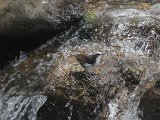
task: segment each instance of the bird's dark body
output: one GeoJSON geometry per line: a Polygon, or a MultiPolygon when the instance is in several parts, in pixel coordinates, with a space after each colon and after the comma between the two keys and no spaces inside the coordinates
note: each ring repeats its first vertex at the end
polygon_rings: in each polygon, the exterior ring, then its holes
{"type": "Polygon", "coordinates": [[[76,57],[79,62],[80,63],[82,67],[86,67],[85,64],[88,64],[93,66],[96,62],[97,57],[100,55],[101,55],[103,54],[95,53],[97,54],[89,55],[88,56],[83,54],[78,54],[76,57]]]}

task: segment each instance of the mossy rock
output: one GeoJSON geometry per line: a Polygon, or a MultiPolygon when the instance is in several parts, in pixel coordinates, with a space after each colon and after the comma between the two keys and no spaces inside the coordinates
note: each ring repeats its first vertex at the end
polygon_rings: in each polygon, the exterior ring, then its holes
{"type": "Polygon", "coordinates": [[[90,11],[86,12],[86,14],[84,16],[84,20],[88,23],[89,23],[93,22],[96,18],[96,14],[92,11],[90,11]]]}

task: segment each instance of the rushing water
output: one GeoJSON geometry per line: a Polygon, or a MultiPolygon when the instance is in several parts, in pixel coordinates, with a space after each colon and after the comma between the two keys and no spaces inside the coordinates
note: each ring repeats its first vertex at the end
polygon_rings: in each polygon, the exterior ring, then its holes
{"type": "MultiPolygon", "coordinates": [[[[26,53],[20,52],[20,59],[17,60],[4,70],[1,70],[0,77],[0,120],[66,120],[64,119],[73,120],[91,120],[95,119],[99,120],[103,119],[114,120],[141,120],[143,115],[143,111],[139,109],[140,101],[147,89],[154,86],[154,81],[159,80],[159,67],[160,69],[159,60],[160,41],[159,34],[159,19],[160,15],[156,10],[160,10],[160,4],[155,4],[144,10],[141,9],[129,8],[131,6],[122,6],[118,8],[109,8],[106,10],[100,12],[100,14],[96,13],[98,17],[101,21],[99,21],[93,25],[81,23],[79,28],[73,27],[65,33],[54,38],[27,55],[26,53]],[[67,92],[71,96],[68,100],[62,97],[57,98],[53,96],[48,95],[43,91],[55,92],[55,83],[48,80],[52,72],[56,72],[53,74],[59,78],[58,82],[67,77],[65,72],[70,69],[77,70],[73,75],[78,73],[80,74],[77,79],[89,79],[92,90],[91,94],[97,86],[104,87],[100,92],[96,92],[96,100],[93,100],[96,104],[93,109],[92,105],[88,106],[74,101],[74,97],[73,93],[67,92]],[[88,68],[85,78],[83,78],[84,75],[82,66],[78,65],[77,61],[71,58],[79,53],[92,54],[97,52],[104,53],[100,58],[99,62],[93,67],[88,68]],[[54,45],[56,40],[63,42],[61,46],[56,49],[54,45]],[[101,72],[98,71],[97,76],[87,74],[97,70],[101,70],[101,72]],[[129,84],[127,83],[129,79],[134,80],[129,84]],[[106,26],[111,31],[105,31],[106,26]],[[120,74],[118,71],[124,71],[120,74]],[[104,85],[111,85],[111,87],[106,86],[104,85]],[[106,96],[111,93],[110,97],[106,96]],[[47,90],[49,87],[51,91],[47,90]],[[77,64],[76,68],[73,67],[77,64]],[[92,31],[92,27],[95,29],[92,31]]],[[[75,86],[80,83],[74,80],[72,81],[67,81],[66,86],[71,84],[72,89],[76,90],[75,86]]],[[[90,90],[87,85],[82,85],[84,90],[90,90]]],[[[61,95],[61,92],[56,93],[61,95]]],[[[83,98],[84,99],[89,101],[89,99],[83,98]]],[[[82,94],[88,94],[87,93],[80,93],[82,94]]],[[[78,89],[83,89],[79,87],[78,89]]]]}

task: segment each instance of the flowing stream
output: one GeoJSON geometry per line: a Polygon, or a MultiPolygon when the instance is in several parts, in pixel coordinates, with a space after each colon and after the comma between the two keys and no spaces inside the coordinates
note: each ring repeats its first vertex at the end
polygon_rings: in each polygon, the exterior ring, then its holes
{"type": "MultiPolygon", "coordinates": [[[[92,25],[83,21],[78,26],[74,26],[69,30],[47,42],[31,52],[27,54],[20,51],[20,59],[16,60],[7,67],[0,71],[0,120],[81,120],[146,120],[143,116],[144,115],[143,109],[138,108],[145,93],[145,92],[153,88],[158,80],[160,80],[159,74],[160,68],[159,54],[160,50],[160,32],[159,34],[160,26],[160,14],[158,10],[160,10],[160,4],[151,5],[147,3],[143,3],[142,6],[135,5],[126,5],[118,7],[109,7],[106,5],[103,10],[94,12],[97,17],[97,21],[92,25]],[[63,78],[67,79],[66,71],[72,69],[77,70],[74,74],[73,72],[71,79],[79,73],[78,79],[90,79],[89,87],[86,85],[82,85],[85,92],[73,94],[69,87],[65,88],[70,90],[66,94],[71,97],[66,98],[54,96],[54,92],[59,95],[62,95],[61,91],[59,92],[55,86],[59,83],[63,85],[63,83],[59,82],[63,78]],[[100,52],[105,54],[100,56],[100,61],[94,66],[89,68],[85,71],[72,57],[80,53],[84,53],[89,55],[97,52],[100,52]],[[87,103],[93,103],[84,95],[90,93],[96,93],[91,96],[95,97],[93,104],[87,106],[87,103]],[[56,76],[54,80],[58,78],[61,79],[56,83],[55,83],[49,79],[52,73],[56,76]],[[83,99],[88,100],[85,107],[83,103],[83,99]],[[98,88],[99,90],[98,84],[101,89],[104,84],[104,87],[99,93],[98,88]],[[79,94],[78,97],[79,101],[73,97],[79,94]],[[83,78],[84,73],[88,75],[87,77],[83,78]],[[55,41],[60,41],[58,45],[55,41]],[[91,75],[94,71],[96,75],[91,75]],[[141,7],[147,7],[142,10],[141,7]],[[73,64],[78,66],[74,68],[73,64]],[[140,10],[136,8],[140,6],[140,10]]],[[[73,90],[76,90],[76,85],[78,81],[74,81],[65,83],[66,86],[70,85],[73,90]]],[[[154,120],[159,120],[159,118],[155,118],[154,120]]],[[[81,90],[83,88],[77,88],[81,90]]],[[[156,90],[160,87],[158,86],[156,90]]]]}

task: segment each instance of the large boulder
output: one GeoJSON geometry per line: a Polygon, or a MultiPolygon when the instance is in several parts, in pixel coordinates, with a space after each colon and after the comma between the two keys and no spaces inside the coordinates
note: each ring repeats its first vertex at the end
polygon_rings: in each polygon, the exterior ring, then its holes
{"type": "Polygon", "coordinates": [[[53,35],[55,35],[59,34],[67,29],[72,25],[76,25],[81,18],[82,18],[84,9],[81,7],[83,2],[79,0],[38,0],[34,1],[34,0],[29,1],[25,0],[0,0],[0,54],[0,67],[4,65],[4,63],[8,63],[8,61],[13,60],[14,60],[16,56],[19,56],[20,51],[24,51],[27,52],[35,48],[43,43],[47,40],[51,39],[53,35]]]}
{"type": "MultiPolygon", "coordinates": [[[[159,53],[160,49],[159,36],[159,14],[153,8],[159,9],[157,5],[142,7],[137,6],[137,4],[133,4],[121,6],[108,6],[108,4],[103,1],[99,1],[94,4],[90,3],[86,5],[88,11],[85,15],[83,20],[78,28],[73,27],[65,33],[54,38],[50,41],[25,56],[23,56],[10,66],[7,67],[3,70],[1,70],[0,75],[0,101],[4,101],[0,106],[0,110],[4,112],[0,116],[7,119],[12,118],[24,118],[28,119],[36,116],[38,120],[66,119],[81,120],[107,119],[112,120],[138,120],[145,117],[140,113],[148,114],[150,111],[143,101],[147,99],[145,93],[155,88],[159,89],[159,53]],[[94,64],[86,66],[82,65],[83,59],[76,59],[80,55],[88,57],[96,53],[101,53],[94,64]],[[56,47],[55,45],[55,41],[60,41],[63,43],[56,47]],[[103,5],[102,9],[99,9],[99,5],[103,5]],[[13,114],[16,110],[18,114],[13,114]],[[144,111],[142,107],[146,107],[144,111]]],[[[92,57],[89,61],[94,61],[92,57]]],[[[160,91],[157,90],[156,96],[160,91]]],[[[143,3],[142,5],[147,4],[149,3],[143,3]]],[[[156,98],[153,95],[152,98],[156,98]]],[[[149,118],[153,118],[150,115],[149,118]]]]}
{"type": "Polygon", "coordinates": [[[26,37],[29,35],[33,35],[35,34],[40,35],[49,32],[53,34],[56,34],[63,31],[64,30],[79,19],[80,19],[82,15],[82,11],[80,7],[80,2],[79,2],[75,0],[66,0],[68,1],[62,0],[38,0],[34,1],[18,0],[7,1],[1,0],[0,11],[0,36],[3,37],[7,38],[8,37],[13,38],[22,37],[26,37]]]}

